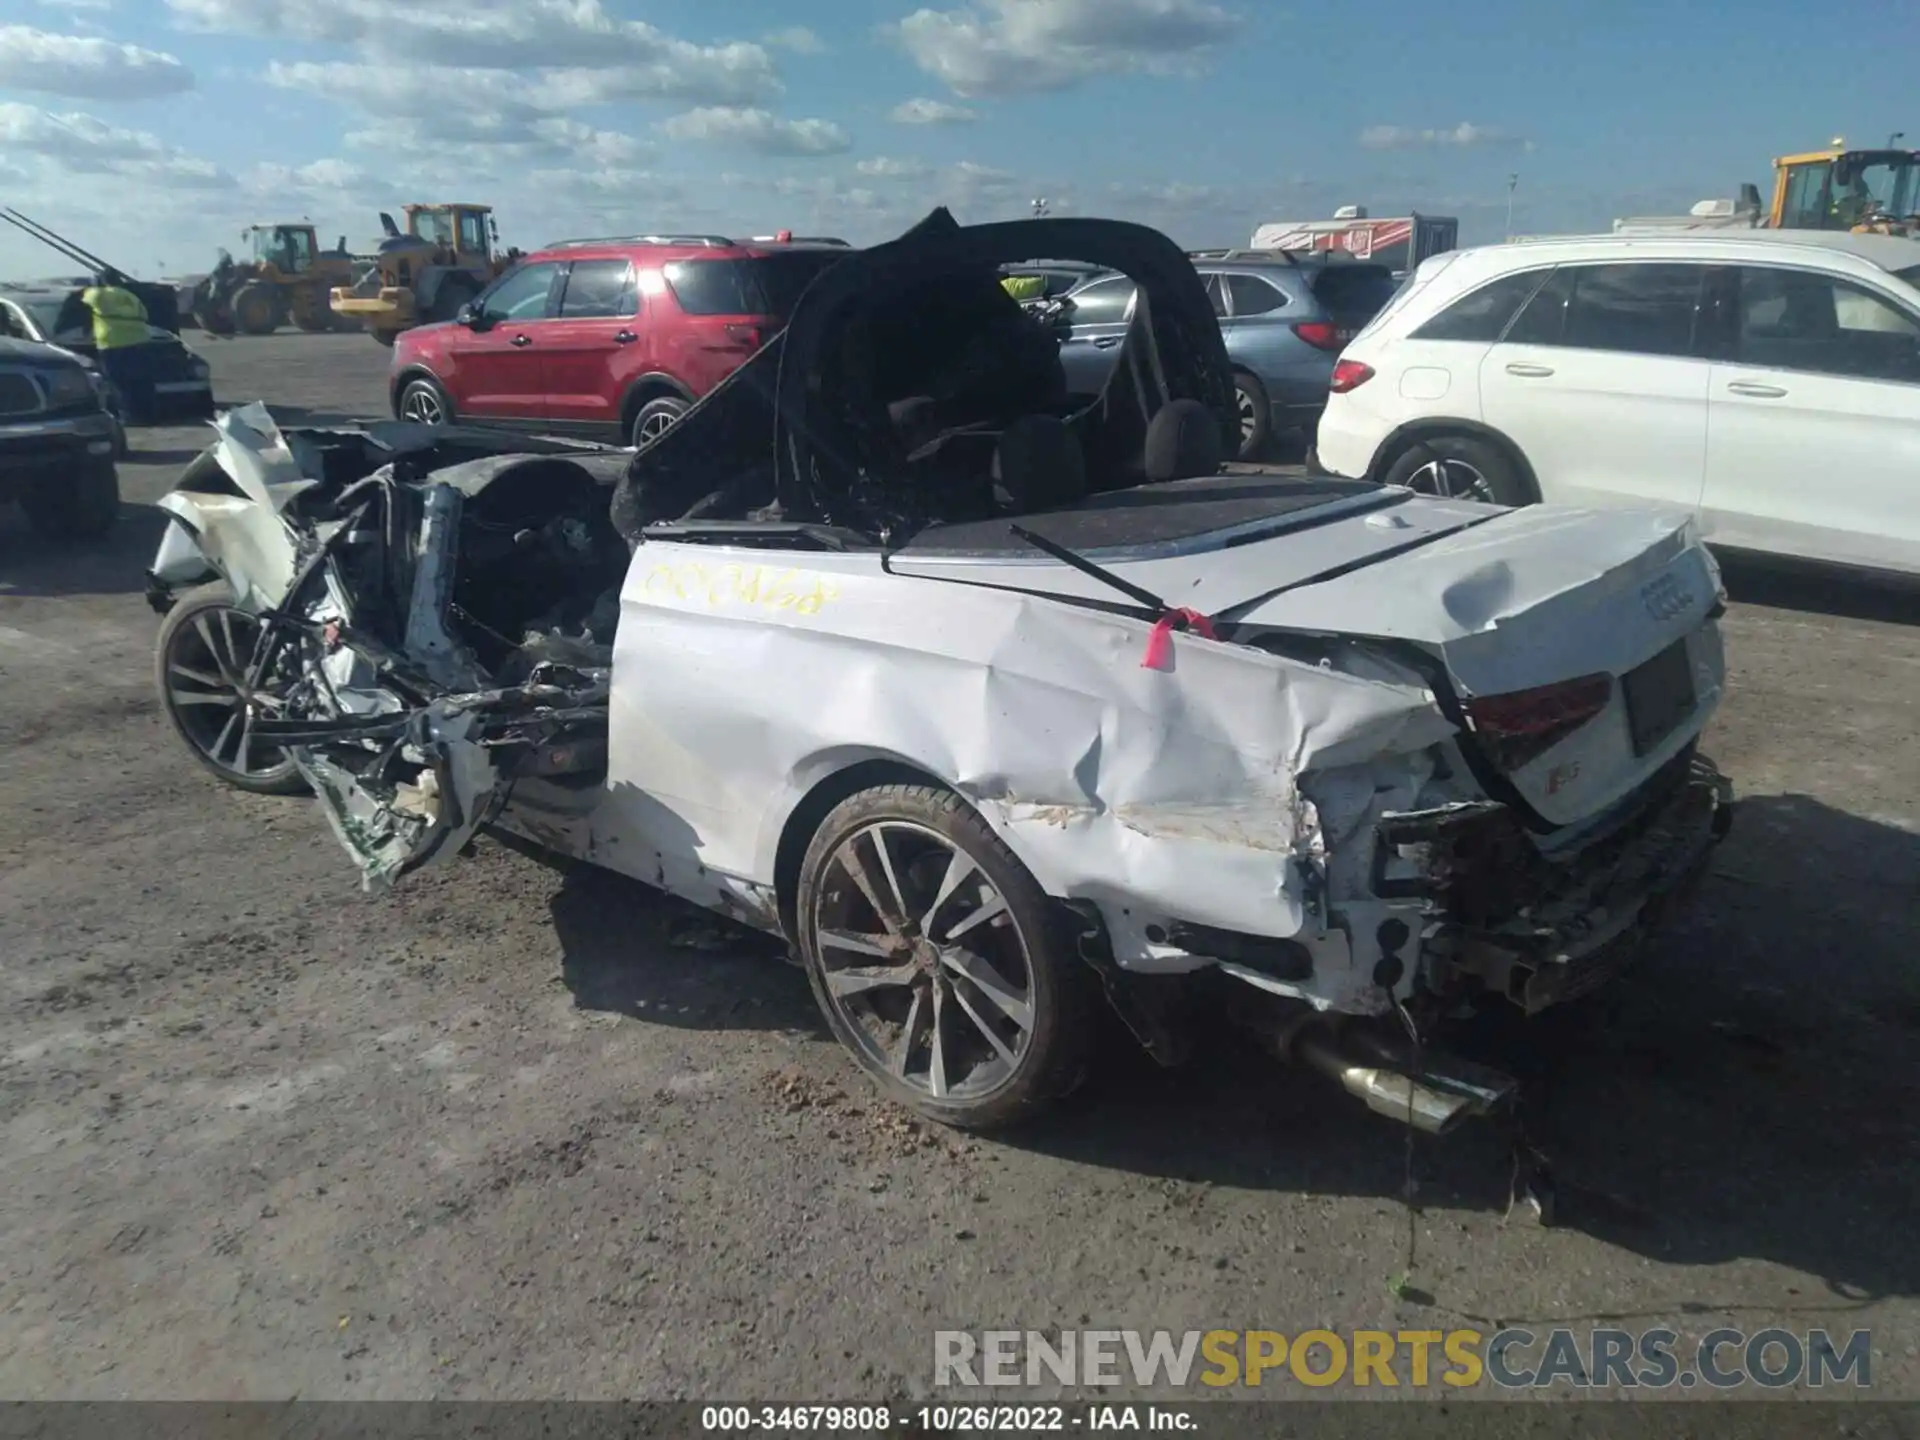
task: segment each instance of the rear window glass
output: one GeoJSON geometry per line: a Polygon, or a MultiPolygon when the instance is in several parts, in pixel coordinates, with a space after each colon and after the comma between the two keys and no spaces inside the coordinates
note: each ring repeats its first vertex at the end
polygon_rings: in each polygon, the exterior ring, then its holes
{"type": "Polygon", "coordinates": [[[1348,324],[1363,324],[1385,307],[1397,291],[1398,283],[1387,267],[1331,263],[1310,281],[1313,292],[1321,304],[1335,319],[1348,324]]]}
{"type": "Polygon", "coordinates": [[[698,315],[787,316],[814,278],[849,253],[842,250],[826,251],[800,251],[746,259],[680,261],[663,266],[663,277],[683,311],[698,315]]]}
{"type": "Polygon", "coordinates": [[[1413,339],[1492,343],[1502,334],[1517,308],[1530,297],[1545,277],[1545,272],[1535,270],[1506,275],[1486,284],[1455,301],[1412,332],[1413,339]]]}
{"type": "Polygon", "coordinates": [[[1234,316],[1246,316],[1264,314],[1284,307],[1288,302],[1287,297],[1270,284],[1256,276],[1236,273],[1225,276],[1234,316]]]}

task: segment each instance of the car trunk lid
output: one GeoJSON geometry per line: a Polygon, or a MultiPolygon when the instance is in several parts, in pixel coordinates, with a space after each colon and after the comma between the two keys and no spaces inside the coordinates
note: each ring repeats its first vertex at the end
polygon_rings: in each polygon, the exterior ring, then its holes
{"type": "MultiPolygon", "coordinates": [[[[1366,638],[1400,645],[1436,667],[1435,683],[1458,700],[1467,744],[1553,826],[1577,825],[1621,800],[1695,736],[1721,693],[1721,660],[1715,631],[1704,623],[1720,602],[1719,573],[1682,514],[1526,508],[1510,511],[1344,482],[1297,482],[1300,503],[1212,533],[1154,542],[1086,522],[1086,512],[1029,517],[1019,523],[1171,606],[1203,613],[1225,626],[1366,638]]],[[[1015,590],[1083,603],[1128,604],[1112,584],[1003,537],[991,553],[976,548],[990,532],[1006,537],[1006,522],[947,528],[935,548],[924,537],[889,559],[895,574],[1015,590]]],[[[1090,502],[1140,514],[1139,490],[1090,502]]]]}
{"type": "Polygon", "coordinates": [[[1571,826],[1610,808],[1651,776],[1696,736],[1720,698],[1725,670],[1716,629],[1707,623],[1724,601],[1717,567],[1684,514],[1658,511],[1586,511],[1527,507],[1408,551],[1371,570],[1355,570],[1273,595],[1236,616],[1247,624],[1345,633],[1410,643],[1439,659],[1460,702],[1476,753],[1495,766],[1544,820],[1571,826]]]}
{"type": "Polygon", "coordinates": [[[1326,314],[1334,335],[1342,347],[1354,338],[1394,297],[1399,286],[1388,267],[1356,262],[1327,261],[1312,267],[1308,280],[1309,287],[1326,314]]]}

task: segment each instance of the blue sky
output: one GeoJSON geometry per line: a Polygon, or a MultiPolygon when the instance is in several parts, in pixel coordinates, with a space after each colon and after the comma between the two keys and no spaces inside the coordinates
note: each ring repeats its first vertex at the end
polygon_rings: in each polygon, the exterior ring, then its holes
{"type": "MultiPolygon", "coordinates": [[[[1057,211],[1145,219],[1191,245],[1244,242],[1259,221],[1321,217],[1341,203],[1459,215],[1466,243],[1503,234],[1508,177],[1516,172],[1514,229],[1526,233],[1604,227],[1618,214],[1673,210],[1768,178],[1770,157],[1843,136],[1864,145],[1906,128],[1920,147],[1920,110],[1903,114],[1920,48],[1920,7],[1911,0],[1751,1],[1743,6],[1376,0],[1366,6],[1274,6],[1227,0],[823,0],[805,8],[740,0],[0,0],[0,185],[21,209],[144,275],[200,269],[251,220],[305,217],[360,249],[378,233],[375,212],[412,198],[492,201],[505,240],[531,246],[567,234],[658,228],[830,230],[857,241],[882,238],[943,201],[966,221],[1016,216],[1045,195],[1057,211]]],[[[0,236],[0,276],[58,273],[65,264],[8,228],[0,236]]]]}

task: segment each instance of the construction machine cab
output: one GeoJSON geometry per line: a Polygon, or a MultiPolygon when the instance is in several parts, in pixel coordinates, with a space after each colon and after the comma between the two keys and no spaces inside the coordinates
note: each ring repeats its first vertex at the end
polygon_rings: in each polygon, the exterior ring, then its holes
{"type": "Polygon", "coordinates": [[[313,269],[318,249],[315,228],[310,224],[290,224],[252,225],[242,236],[250,241],[253,261],[262,266],[271,266],[281,274],[290,276],[305,273],[313,269]]]}
{"type": "Polygon", "coordinates": [[[404,207],[407,218],[407,233],[438,251],[443,250],[458,258],[458,263],[487,262],[492,258],[492,242],[496,235],[489,206],[451,203],[447,204],[411,204],[404,207]]]}
{"type": "Polygon", "coordinates": [[[1771,228],[1850,231],[1868,230],[1907,234],[1920,229],[1920,151],[1903,149],[1849,150],[1839,141],[1830,149],[1775,159],[1774,194],[1768,223],[1771,228]]]}

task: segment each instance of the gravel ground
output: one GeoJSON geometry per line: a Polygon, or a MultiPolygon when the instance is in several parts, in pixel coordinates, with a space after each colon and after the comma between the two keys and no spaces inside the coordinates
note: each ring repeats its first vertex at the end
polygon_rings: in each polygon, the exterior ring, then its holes
{"type": "MultiPolygon", "coordinates": [[[[1913,605],[1837,586],[1740,575],[1726,628],[1734,682],[1708,746],[1746,798],[1699,902],[1639,974],[1505,1050],[1548,1096],[1540,1137],[1556,1164],[1560,1225],[1508,1216],[1507,1156],[1487,1133],[1418,1146],[1412,1290],[1387,1288],[1410,1264],[1404,1138],[1324,1086],[1223,1043],[1171,1075],[1115,1047],[1086,1091],[1035,1133],[987,1143],[922,1128],[877,1102],[818,1022],[802,976],[763,943],[608,874],[557,869],[485,841],[474,857],[370,902],[310,804],[218,789],[165,729],[151,682],[153,630],[139,578],[161,527],[152,505],[206,432],[136,431],[123,526],[103,546],[56,553],[0,514],[0,1236],[0,1395],[12,1397],[772,1397],[871,1400],[926,1394],[935,1327],[1339,1328],[1591,1324],[1873,1329],[1878,1393],[1920,1398],[1915,1212],[1920,838],[1920,634],[1913,605]]],[[[386,354],[360,335],[193,341],[213,362],[222,401],[265,398],[295,422],[380,412],[386,354]]]]}

